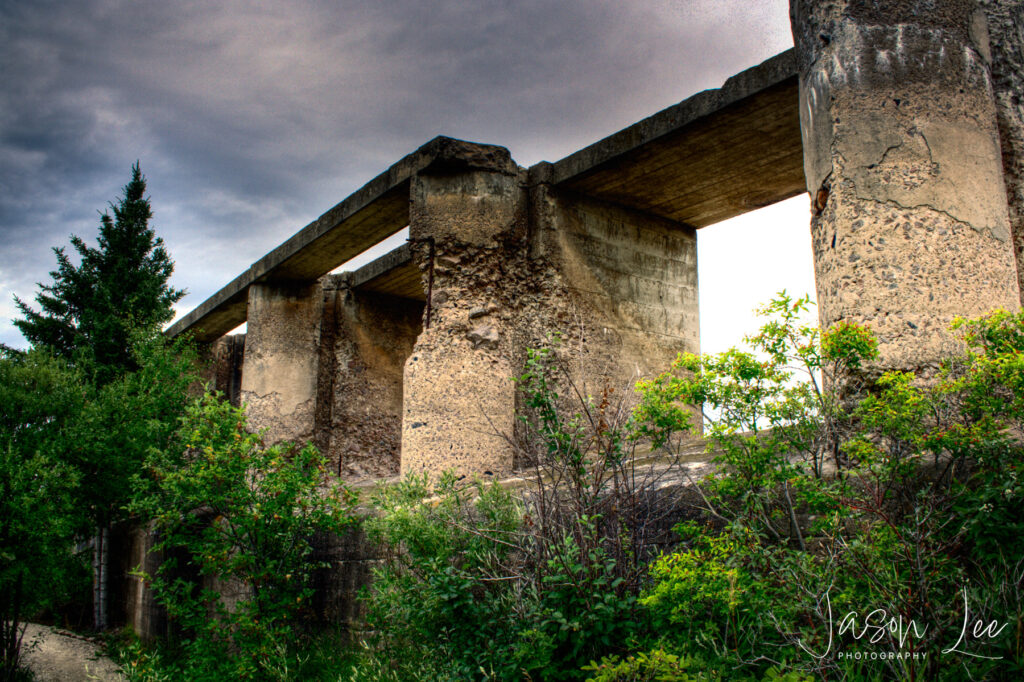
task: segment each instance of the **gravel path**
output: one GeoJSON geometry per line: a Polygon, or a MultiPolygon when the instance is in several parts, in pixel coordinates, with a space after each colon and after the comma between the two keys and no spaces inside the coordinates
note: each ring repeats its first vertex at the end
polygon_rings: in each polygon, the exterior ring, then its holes
{"type": "Polygon", "coordinates": [[[23,660],[34,673],[37,682],[123,682],[123,677],[114,663],[102,655],[98,644],[68,632],[46,626],[28,624],[23,641],[23,660]]]}

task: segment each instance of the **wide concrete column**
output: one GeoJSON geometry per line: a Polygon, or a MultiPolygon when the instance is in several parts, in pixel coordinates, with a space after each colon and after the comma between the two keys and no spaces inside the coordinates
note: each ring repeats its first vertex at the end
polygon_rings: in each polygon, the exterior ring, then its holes
{"type": "Polygon", "coordinates": [[[819,310],[823,327],[844,319],[868,324],[879,336],[882,367],[910,368],[930,365],[958,347],[946,326],[955,315],[976,316],[996,307],[1018,309],[1020,304],[990,73],[982,53],[986,49],[973,0],[791,0],[791,16],[800,69],[800,108],[807,187],[812,197],[812,231],[819,310]]]}
{"type": "Polygon", "coordinates": [[[504,437],[512,437],[515,420],[515,387],[511,378],[517,371],[513,338],[516,303],[512,283],[523,274],[515,271],[524,227],[525,193],[520,185],[519,170],[505,149],[452,141],[436,163],[413,178],[411,191],[410,230],[427,297],[422,329],[404,369],[401,473],[454,471],[459,474],[499,475],[511,471],[514,452],[504,437]]]}
{"type": "Polygon", "coordinates": [[[1024,296],[1024,0],[979,0],[986,23],[980,15],[975,17],[976,32],[983,43],[987,27],[988,50],[981,48],[982,57],[990,64],[998,125],[1002,147],[1003,170],[1009,204],[1009,214],[1017,263],[1019,283],[1024,296]]]}
{"type": "Polygon", "coordinates": [[[266,439],[269,444],[285,440],[303,442],[313,439],[317,389],[320,327],[323,296],[321,283],[267,283],[253,284],[249,289],[247,330],[241,383],[242,401],[248,404],[247,417],[251,429],[267,429],[266,439]]]}

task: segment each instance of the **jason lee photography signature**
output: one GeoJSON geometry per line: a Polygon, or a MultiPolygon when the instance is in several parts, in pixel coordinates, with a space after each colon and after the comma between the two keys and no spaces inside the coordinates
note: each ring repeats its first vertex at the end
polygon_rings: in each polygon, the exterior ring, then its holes
{"type": "MultiPolygon", "coordinates": [[[[892,615],[884,609],[876,609],[861,617],[857,611],[851,611],[845,614],[836,625],[832,610],[830,595],[826,591],[825,598],[826,602],[828,635],[827,646],[823,653],[814,652],[800,641],[799,645],[805,652],[818,659],[826,658],[832,650],[835,636],[843,636],[848,633],[855,640],[877,644],[885,640],[896,641],[899,650],[889,657],[918,657],[917,653],[902,651],[909,641],[922,639],[930,626],[920,624],[913,619],[907,620],[901,615],[892,615]]],[[[987,643],[999,636],[1008,624],[995,620],[987,621],[979,618],[969,621],[969,608],[966,587],[961,592],[964,613],[958,638],[952,645],[942,649],[941,654],[960,654],[976,658],[997,660],[1003,656],[989,656],[965,650],[972,642],[987,643]]]]}

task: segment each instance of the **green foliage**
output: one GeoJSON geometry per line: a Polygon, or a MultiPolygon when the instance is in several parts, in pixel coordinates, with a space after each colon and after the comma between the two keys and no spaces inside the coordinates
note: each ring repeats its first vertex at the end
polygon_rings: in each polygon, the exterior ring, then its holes
{"type": "Polygon", "coordinates": [[[412,476],[379,492],[373,501],[380,513],[366,523],[369,534],[390,549],[385,565],[375,573],[371,592],[367,595],[368,625],[379,632],[373,643],[373,656],[391,661],[401,680],[430,672],[430,679],[516,679],[528,674],[531,679],[580,679],[579,668],[596,654],[616,649],[636,627],[634,596],[622,590],[623,579],[617,575],[615,559],[596,540],[597,520],[580,518],[575,528],[582,535],[563,533],[559,542],[538,546],[534,519],[518,493],[494,484],[463,485],[450,476],[443,477],[435,491],[430,488],[426,478],[412,476]]]}
{"type": "Polygon", "coordinates": [[[697,537],[688,551],[664,555],[654,562],[651,573],[654,584],[640,602],[651,611],[656,628],[668,630],[682,628],[678,635],[685,639],[700,639],[705,632],[720,641],[736,645],[738,637],[748,635],[738,624],[741,609],[756,595],[751,593],[759,589],[749,574],[735,560],[743,553],[736,539],[727,534],[697,537]]]}
{"type": "Polygon", "coordinates": [[[705,481],[706,500],[713,515],[730,522],[738,519],[724,510],[739,509],[743,524],[777,539],[785,535],[800,546],[804,543],[798,524],[793,523],[798,503],[810,503],[822,512],[830,511],[836,491],[822,489],[824,481],[811,486],[800,485],[809,476],[821,480],[826,461],[837,449],[836,423],[843,419],[841,396],[851,371],[876,355],[876,345],[868,332],[857,325],[843,324],[829,331],[820,342],[817,327],[799,322],[810,306],[808,297],[794,299],[783,292],[760,312],[771,317],[758,334],[749,338],[751,351],[733,349],[714,355],[681,354],[669,372],[637,385],[642,398],[634,416],[642,424],[654,425],[640,429],[659,447],[673,433],[694,429],[680,405],[702,405],[704,417],[704,435],[716,462],[727,468],[729,475],[705,481]]]}
{"type": "Polygon", "coordinates": [[[155,450],[172,451],[181,445],[175,436],[182,416],[191,400],[191,387],[198,383],[196,350],[188,339],[166,340],[159,330],[153,327],[134,331],[131,337],[132,358],[138,369],[91,390],[81,413],[72,428],[62,457],[80,474],[81,482],[78,505],[94,526],[104,526],[125,518],[125,510],[132,497],[132,481],[155,450]]]}
{"type": "MultiPolygon", "coordinates": [[[[315,680],[335,681],[348,679],[360,661],[352,654],[347,634],[329,630],[291,638],[288,647],[278,650],[274,657],[263,660],[263,674],[258,679],[302,681],[315,680]]],[[[196,674],[199,664],[182,657],[179,652],[158,643],[144,643],[133,637],[123,635],[108,642],[108,650],[112,659],[118,662],[122,674],[128,682],[176,682],[194,679],[211,679],[219,670],[223,677],[217,679],[233,679],[229,664],[214,665],[196,674]]],[[[405,682],[413,678],[385,677],[400,682],[405,682]]]]}
{"type": "Polygon", "coordinates": [[[85,390],[80,373],[68,367],[66,363],[50,356],[45,351],[34,350],[27,352],[14,351],[0,354],[0,436],[3,445],[24,453],[47,452],[54,455],[83,406],[85,390]]]}
{"type": "Polygon", "coordinates": [[[375,572],[371,595],[367,604],[367,625],[383,629],[379,645],[386,651],[396,652],[415,666],[428,661],[456,676],[474,676],[478,670],[510,658],[516,642],[507,614],[520,607],[500,579],[506,576],[503,568],[513,547],[504,540],[518,527],[522,512],[512,497],[496,486],[460,487],[450,476],[443,479],[434,497],[425,477],[410,476],[395,486],[384,487],[372,500],[380,515],[367,520],[366,529],[370,537],[395,549],[386,565],[375,572]],[[402,652],[416,653],[413,657],[403,656],[402,652]]]}
{"type": "Polygon", "coordinates": [[[686,526],[682,548],[654,562],[651,585],[640,602],[649,609],[664,651],[699,661],[730,678],[755,678],[772,670],[867,679],[898,678],[960,679],[966,676],[1010,678],[1021,669],[1021,563],[1024,549],[1017,481],[1024,451],[1020,443],[1024,316],[998,311],[981,319],[954,323],[963,334],[968,353],[950,360],[935,376],[891,371],[869,383],[862,374],[878,351],[869,330],[850,324],[836,325],[818,343],[813,329],[795,326],[793,313],[804,303],[782,296],[765,309],[778,317],[750,339],[755,352],[732,351],[712,357],[682,356],[675,371],[643,385],[639,417],[658,422],[663,434],[688,427],[682,419],[673,427],[670,417],[678,401],[704,402],[707,434],[724,469],[700,485],[709,515],[723,528],[711,537],[686,526]],[[833,632],[850,612],[863,629],[866,615],[876,608],[879,620],[898,616],[905,627],[912,621],[925,630],[901,641],[898,634],[870,628],[871,641],[856,637],[857,629],[833,632]],[[1007,625],[997,634],[952,649],[966,620],[1007,625]],[[840,657],[842,653],[900,652],[909,648],[927,655],[921,659],[885,658],[868,661],[840,657]],[[792,367],[799,367],[807,379],[803,385],[793,383],[792,367]]]}
{"type": "Polygon", "coordinates": [[[39,351],[0,356],[0,539],[0,680],[17,679],[22,622],[41,609],[58,605],[76,585],[82,568],[69,549],[80,518],[74,503],[79,474],[62,459],[62,449],[67,445],[70,428],[82,409],[83,389],[80,376],[63,363],[39,351]]]}
{"type": "Polygon", "coordinates": [[[140,167],[137,163],[119,201],[102,215],[96,248],[79,237],[70,237],[80,263],[76,265],[63,248],[56,248],[57,269],[51,272],[52,284],[41,284],[36,299],[38,311],[16,298],[16,303],[23,318],[14,322],[33,346],[65,360],[83,375],[90,390],[81,416],[60,458],[77,472],[81,480],[78,505],[93,525],[94,577],[94,627],[102,630],[107,624],[108,554],[106,548],[111,523],[119,519],[129,491],[128,476],[139,467],[146,449],[165,445],[184,404],[185,388],[192,379],[190,363],[195,360],[181,341],[169,348],[161,337],[160,326],[174,317],[172,307],[185,293],[167,286],[174,266],[162,243],[149,226],[152,213],[140,167]]]}
{"type": "Polygon", "coordinates": [[[665,649],[698,661],[708,670],[732,670],[720,679],[758,679],[798,660],[801,653],[795,643],[779,627],[779,623],[791,623],[806,614],[793,590],[795,576],[823,575],[822,567],[813,556],[767,543],[750,529],[739,524],[716,533],[711,527],[689,523],[676,528],[685,540],[681,549],[661,556],[652,566],[652,583],[639,600],[649,611],[657,641],[665,649]]]}
{"type": "MultiPolygon", "coordinates": [[[[722,671],[709,668],[702,660],[688,656],[683,657],[666,652],[662,647],[642,652],[622,658],[615,656],[606,657],[599,662],[592,662],[582,669],[593,673],[587,682],[712,682],[729,678],[722,671]]],[[[770,668],[760,679],[766,682],[809,682],[812,678],[796,672],[780,673],[774,668],[770,668]]]]}
{"type": "Polygon", "coordinates": [[[145,196],[146,182],[137,163],[132,168],[132,177],[118,203],[109,207],[114,215],[102,214],[97,247],[90,247],[80,237],[72,236],[71,242],[81,261],[76,266],[62,248],[54,248],[58,263],[50,284],[42,284],[35,300],[40,308],[38,312],[17,298],[17,305],[24,318],[15,322],[28,341],[38,348],[46,348],[56,355],[85,365],[100,385],[138,367],[132,352],[131,338],[135,329],[165,323],[173,317],[172,306],[186,293],[167,286],[174,266],[160,239],[148,225],[152,213],[149,201],[145,196]]]}
{"type": "Polygon", "coordinates": [[[593,662],[583,667],[584,671],[593,673],[588,682],[702,682],[721,678],[701,670],[693,658],[676,656],[659,648],[646,652],[642,652],[622,658],[615,656],[606,657],[600,662],[593,662]]]}
{"type": "Polygon", "coordinates": [[[878,358],[877,341],[872,333],[866,328],[853,322],[843,321],[831,327],[821,339],[820,357],[827,363],[833,363],[837,366],[853,370],[858,370],[864,367],[866,362],[878,358]]]}
{"type": "Polygon", "coordinates": [[[265,447],[259,434],[246,432],[244,412],[208,394],[188,408],[177,437],[178,447],[154,448],[143,472],[136,478],[133,511],[152,521],[157,540],[154,548],[165,556],[156,576],[145,576],[181,634],[181,676],[191,680],[244,679],[289,679],[286,669],[297,662],[296,620],[307,607],[312,592],[309,577],[320,565],[311,559],[313,534],[320,532],[342,533],[351,523],[352,496],[341,484],[328,482],[324,458],[310,445],[300,448],[285,444],[265,447]]]}

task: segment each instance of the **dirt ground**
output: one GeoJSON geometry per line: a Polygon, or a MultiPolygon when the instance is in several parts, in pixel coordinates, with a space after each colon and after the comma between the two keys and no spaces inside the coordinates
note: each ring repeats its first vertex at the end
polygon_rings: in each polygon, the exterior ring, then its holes
{"type": "Polygon", "coordinates": [[[37,682],[123,682],[123,677],[114,663],[101,655],[99,644],[55,628],[28,623],[23,641],[23,658],[28,667],[33,671],[37,682]]]}

